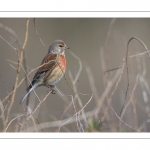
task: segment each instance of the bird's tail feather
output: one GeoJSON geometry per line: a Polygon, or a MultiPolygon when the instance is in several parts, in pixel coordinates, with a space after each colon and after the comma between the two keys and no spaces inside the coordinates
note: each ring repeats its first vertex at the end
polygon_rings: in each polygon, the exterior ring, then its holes
{"type": "Polygon", "coordinates": [[[34,85],[30,88],[28,90],[24,97],[21,99],[20,104],[23,102],[30,93],[30,92],[36,88],[38,86],[36,84],[34,85]]]}

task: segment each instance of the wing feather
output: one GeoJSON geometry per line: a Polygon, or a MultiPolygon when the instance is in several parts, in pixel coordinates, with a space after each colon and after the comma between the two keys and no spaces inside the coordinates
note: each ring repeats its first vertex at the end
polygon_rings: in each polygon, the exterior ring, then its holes
{"type": "Polygon", "coordinates": [[[33,78],[32,83],[28,88],[27,90],[29,90],[32,86],[33,85],[43,77],[47,72],[48,70],[49,72],[51,68],[51,71],[55,66],[56,64],[57,66],[57,61],[56,63],[57,58],[57,54],[55,54],[49,53],[51,54],[47,54],[42,61],[40,66],[42,67],[39,67],[39,68],[35,74],[33,78]]]}

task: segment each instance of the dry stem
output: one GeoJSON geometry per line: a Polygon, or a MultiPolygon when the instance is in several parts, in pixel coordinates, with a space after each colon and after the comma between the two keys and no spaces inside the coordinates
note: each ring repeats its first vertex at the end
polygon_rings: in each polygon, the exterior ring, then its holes
{"type": "Polygon", "coordinates": [[[20,53],[20,57],[18,61],[18,65],[16,77],[15,82],[14,88],[12,94],[10,105],[8,109],[6,119],[6,124],[8,122],[9,114],[13,105],[16,92],[19,78],[21,67],[21,66],[23,59],[23,52],[25,48],[27,42],[28,36],[28,31],[29,19],[27,19],[26,24],[26,26],[25,39],[20,53]]]}

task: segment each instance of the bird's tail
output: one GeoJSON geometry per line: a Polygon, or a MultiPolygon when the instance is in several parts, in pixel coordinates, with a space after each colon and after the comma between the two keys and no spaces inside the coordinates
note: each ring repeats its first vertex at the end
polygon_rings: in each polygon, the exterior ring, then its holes
{"type": "Polygon", "coordinates": [[[23,102],[30,93],[30,92],[36,88],[38,86],[36,84],[32,86],[29,86],[28,90],[27,88],[27,92],[23,98],[21,99],[20,104],[23,102]]]}

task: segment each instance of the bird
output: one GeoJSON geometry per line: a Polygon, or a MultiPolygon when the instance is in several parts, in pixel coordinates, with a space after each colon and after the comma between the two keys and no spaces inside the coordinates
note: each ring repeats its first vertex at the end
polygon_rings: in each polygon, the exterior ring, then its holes
{"type": "Polygon", "coordinates": [[[50,46],[47,54],[42,61],[40,66],[36,72],[31,83],[27,89],[27,91],[24,97],[21,99],[20,104],[22,103],[33,90],[40,86],[45,86],[49,88],[51,93],[54,94],[56,93],[55,88],[54,90],[55,86],[54,85],[58,82],[60,81],[64,74],[66,69],[66,65],[65,50],[69,49],[69,47],[61,40],[55,40],[50,46]]]}

